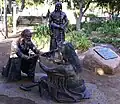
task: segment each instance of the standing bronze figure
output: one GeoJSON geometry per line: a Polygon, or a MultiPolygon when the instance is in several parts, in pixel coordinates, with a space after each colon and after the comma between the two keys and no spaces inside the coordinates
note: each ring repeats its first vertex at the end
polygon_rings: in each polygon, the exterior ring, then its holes
{"type": "Polygon", "coordinates": [[[65,28],[67,27],[68,21],[66,14],[62,11],[62,3],[61,2],[57,2],[55,5],[55,10],[50,14],[49,19],[49,27],[51,31],[51,35],[50,46],[50,50],[52,50],[56,49],[59,42],[65,41],[65,28]]]}

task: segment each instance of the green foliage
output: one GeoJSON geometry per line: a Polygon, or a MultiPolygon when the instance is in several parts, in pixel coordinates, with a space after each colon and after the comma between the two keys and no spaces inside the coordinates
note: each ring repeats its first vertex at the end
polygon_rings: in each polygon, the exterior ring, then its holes
{"type": "Polygon", "coordinates": [[[8,26],[12,26],[13,24],[13,20],[12,16],[8,16],[7,20],[8,18],[8,26]]]}
{"type": "Polygon", "coordinates": [[[91,18],[96,17],[98,17],[96,15],[92,14],[87,14],[86,16],[91,18]]]}
{"type": "Polygon", "coordinates": [[[106,7],[109,13],[113,15],[114,13],[115,15],[115,13],[120,11],[120,0],[97,0],[95,1],[99,4],[96,6],[106,7]]]}
{"type": "Polygon", "coordinates": [[[98,43],[105,43],[114,45],[116,47],[120,47],[120,43],[119,45],[120,41],[119,36],[120,38],[119,34],[120,36],[120,22],[118,21],[106,21],[108,22],[103,22],[100,27],[99,26],[96,30],[98,33],[95,38],[94,36],[92,39],[93,42],[98,43]]]}
{"type": "Polygon", "coordinates": [[[120,39],[113,37],[115,38],[111,38],[105,37],[107,38],[102,38],[94,37],[96,38],[92,38],[92,41],[95,43],[99,43],[112,44],[114,46],[118,48],[120,47],[120,43],[119,45],[120,42],[120,39]]]}
{"type": "Polygon", "coordinates": [[[82,51],[85,51],[92,45],[88,38],[87,39],[86,34],[83,33],[78,31],[73,31],[66,34],[66,40],[72,43],[76,49],[78,49],[82,51]]]}
{"type": "Polygon", "coordinates": [[[46,45],[44,44],[48,44],[50,40],[50,36],[49,38],[50,34],[49,27],[48,27],[44,25],[37,25],[39,26],[35,26],[34,28],[35,36],[34,34],[33,39],[36,43],[38,47],[42,47],[46,45]]]}
{"type": "MultiPolygon", "coordinates": [[[[91,43],[86,36],[86,34],[81,31],[82,32],[74,31],[70,31],[72,32],[68,32],[66,35],[66,41],[68,41],[72,43],[75,47],[76,48],[81,50],[82,51],[86,51],[91,45],[91,43]]],[[[50,41],[50,34],[49,27],[42,25],[38,26],[35,26],[34,30],[35,34],[33,37],[33,40],[37,43],[38,47],[43,47],[44,45],[49,43],[50,41]]]]}
{"type": "Polygon", "coordinates": [[[120,22],[116,21],[108,21],[103,23],[102,23],[101,27],[99,27],[96,29],[98,33],[99,32],[100,34],[104,34],[104,36],[111,37],[117,37],[120,33],[120,22]]]}
{"type": "Polygon", "coordinates": [[[82,28],[86,31],[83,31],[87,34],[91,34],[92,31],[96,31],[96,30],[99,26],[100,28],[102,23],[100,22],[83,22],[82,24],[82,28]]]}
{"type": "Polygon", "coordinates": [[[67,31],[66,30],[67,34],[69,32],[75,31],[76,29],[76,25],[74,24],[70,25],[72,24],[68,24],[67,31]]]}
{"type": "Polygon", "coordinates": [[[43,3],[44,3],[45,0],[33,0],[34,4],[39,5],[43,3]]]}
{"type": "Polygon", "coordinates": [[[108,36],[108,35],[112,37],[115,37],[119,35],[120,33],[120,21],[102,21],[98,22],[83,22],[82,24],[82,28],[86,34],[91,34],[92,31],[96,31],[100,34],[103,34],[104,36],[108,36]]]}
{"type": "MultiPolygon", "coordinates": [[[[25,3],[24,3],[26,7],[29,7],[35,5],[41,5],[39,4],[44,3],[45,0],[25,0],[25,3]]],[[[16,0],[16,3],[19,5],[21,5],[22,1],[20,0],[16,0]]]]}

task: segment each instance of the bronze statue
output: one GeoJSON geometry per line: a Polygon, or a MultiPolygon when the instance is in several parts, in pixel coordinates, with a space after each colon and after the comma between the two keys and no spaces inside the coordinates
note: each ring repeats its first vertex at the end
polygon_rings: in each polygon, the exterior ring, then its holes
{"type": "Polygon", "coordinates": [[[11,51],[12,51],[10,57],[6,66],[3,70],[2,73],[3,76],[7,77],[7,79],[8,81],[19,80],[21,79],[21,70],[22,72],[27,74],[28,78],[33,79],[34,79],[34,73],[37,59],[38,59],[39,50],[37,50],[37,49],[31,40],[32,34],[30,31],[31,30],[26,29],[21,33],[21,37],[15,42],[13,40],[11,51]],[[30,50],[34,52],[34,54],[30,54],[30,52],[29,54],[30,50]]]}
{"type": "Polygon", "coordinates": [[[50,48],[50,50],[53,50],[57,48],[57,44],[61,41],[63,41],[64,43],[65,39],[65,30],[67,26],[68,22],[67,16],[62,10],[62,3],[61,2],[57,2],[55,5],[55,10],[50,14],[49,19],[49,25],[51,32],[50,48]]]}
{"type": "MultiPolygon", "coordinates": [[[[39,58],[39,64],[42,69],[47,73],[47,76],[42,77],[39,82],[34,84],[35,85],[29,86],[21,86],[20,88],[24,90],[30,90],[31,87],[35,86],[39,86],[39,91],[41,96],[43,95],[45,90],[49,93],[48,94],[58,102],[63,102],[61,103],[70,102],[77,102],[81,100],[82,99],[86,99],[90,98],[90,96],[86,89],[86,87],[83,79],[79,79],[78,74],[79,76],[78,72],[79,74],[82,70],[81,71],[81,67],[77,54],[75,52],[74,48],[72,44],[67,42],[65,42],[58,46],[58,50],[56,50],[57,53],[61,53],[62,57],[59,62],[58,60],[57,63],[54,59],[54,64],[58,65],[54,67],[47,67],[41,60],[41,58],[39,58]]],[[[49,57],[49,53],[45,53],[40,56],[42,56],[46,57],[48,55],[49,57]]]]}

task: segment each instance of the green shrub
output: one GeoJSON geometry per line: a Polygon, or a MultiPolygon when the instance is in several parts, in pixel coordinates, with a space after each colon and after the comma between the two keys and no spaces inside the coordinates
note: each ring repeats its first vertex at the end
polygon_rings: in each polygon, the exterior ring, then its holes
{"type": "Polygon", "coordinates": [[[76,29],[76,25],[74,24],[68,24],[66,33],[73,31],[77,30],[76,29]]]}
{"type": "Polygon", "coordinates": [[[66,34],[66,41],[68,41],[72,43],[76,49],[78,49],[82,51],[85,51],[92,45],[88,38],[87,39],[86,34],[83,33],[78,31],[73,31],[66,34]]]}
{"type": "Polygon", "coordinates": [[[86,16],[91,18],[98,17],[96,15],[92,14],[88,14],[86,16]]]}
{"type": "Polygon", "coordinates": [[[92,41],[95,43],[99,43],[112,44],[114,46],[118,48],[120,47],[120,43],[119,45],[120,41],[120,39],[116,38],[111,38],[105,37],[107,38],[101,38],[96,37],[92,38],[92,41]]]}
{"type": "MultiPolygon", "coordinates": [[[[88,39],[85,33],[81,31],[82,32],[75,31],[71,31],[73,32],[68,32],[66,35],[66,41],[67,41],[71,42],[74,46],[76,48],[81,50],[82,51],[86,51],[91,45],[91,43],[88,39]]],[[[33,37],[34,42],[35,41],[39,48],[43,47],[45,44],[49,44],[50,42],[50,34],[49,27],[42,25],[38,26],[35,26],[34,30],[35,34],[33,37]]]]}
{"type": "Polygon", "coordinates": [[[109,21],[102,23],[101,27],[99,27],[95,30],[101,34],[107,35],[109,37],[117,37],[120,33],[120,23],[115,21],[109,21]]]}
{"type": "Polygon", "coordinates": [[[44,45],[49,43],[50,39],[49,35],[50,37],[50,34],[49,27],[48,27],[44,25],[39,25],[37,26],[34,27],[35,36],[34,34],[33,39],[36,43],[38,47],[43,47],[44,45]]]}
{"type": "Polygon", "coordinates": [[[95,30],[99,27],[101,27],[101,22],[83,22],[82,24],[82,28],[84,28],[86,34],[91,34],[92,31],[97,31],[95,30]]]}
{"type": "Polygon", "coordinates": [[[7,20],[8,18],[8,26],[12,26],[13,24],[13,20],[12,16],[8,16],[7,20]]]}

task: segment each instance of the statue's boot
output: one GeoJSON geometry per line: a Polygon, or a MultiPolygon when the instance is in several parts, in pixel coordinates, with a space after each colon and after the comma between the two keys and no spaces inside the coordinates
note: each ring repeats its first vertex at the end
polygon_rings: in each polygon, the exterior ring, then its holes
{"type": "Polygon", "coordinates": [[[86,88],[84,80],[70,80],[72,79],[68,80],[68,82],[69,82],[67,87],[70,92],[71,93],[76,96],[76,95],[82,97],[79,99],[89,99],[91,95],[90,94],[88,90],[86,88]],[[70,81],[71,81],[71,82],[70,83],[70,81]]]}
{"type": "Polygon", "coordinates": [[[91,96],[90,92],[86,89],[83,93],[83,99],[90,99],[91,97],[91,96]]]}

